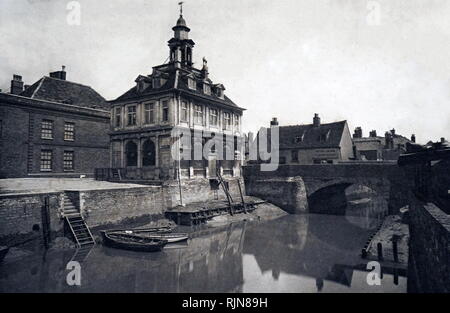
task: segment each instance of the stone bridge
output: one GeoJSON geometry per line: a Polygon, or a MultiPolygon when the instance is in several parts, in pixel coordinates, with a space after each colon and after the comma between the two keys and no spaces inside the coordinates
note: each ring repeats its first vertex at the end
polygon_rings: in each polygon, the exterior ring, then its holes
{"type": "Polygon", "coordinates": [[[407,192],[409,188],[408,180],[404,171],[394,162],[346,162],[348,163],[309,165],[280,165],[276,171],[268,172],[260,171],[260,165],[244,166],[243,171],[247,194],[263,198],[281,207],[291,213],[309,212],[311,206],[318,202],[326,202],[332,198],[340,197],[340,201],[345,200],[345,192],[349,187],[384,199],[388,205],[390,213],[394,213],[401,207],[407,204],[407,192]]]}

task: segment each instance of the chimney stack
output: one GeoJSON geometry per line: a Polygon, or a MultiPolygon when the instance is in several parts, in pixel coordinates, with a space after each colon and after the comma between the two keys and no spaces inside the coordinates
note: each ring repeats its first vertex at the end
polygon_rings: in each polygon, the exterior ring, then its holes
{"type": "Polygon", "coordinates": [[[442,142],[440,143],[445,143],[445,141],[446,141],[444,137],[441,137],[440,141],[442,142]]]}
{"type": "Polygon", "coordinates": [[[280,126],[279,125],[278,121],[276,117],[273,117],[271,123],[270,121],[270,126],[272,127],[276,126],[280,126]]]}
{"type": "Polygon", "coordinates": [[[11,86],[10,93],[15,95],[19,95],[23,90],[24,83],[22,80],[22,76],[15,74],[13,76],[13,80],[11,80],[11,86]]]}
{"type": "Polygon", "coordinates": [[[314,115],[313,122],[313,126],[315,127],[319,127],[320,125],[320,119],[319,114],[315,113],[314,115]]]}
{"type": "Polygon", "coordinates": [[[412,134],[411,137],[411,142],[415,143],[416,142],[416,138],[415,134],[412,134]]]}
{"type": "Polygon", "coordinates": [[[62,80],[66,80],[66,74],[65,67],[63,64],[62,69],[63,70],[59,71],[51,72],[50,75],[51,78],[54,78],[62,80]]]}
{"type": "Polygon", "coordinates": [[[360,127],[356,127],[354,131],[353,138],[362,138],[362,128],[360,127]]]}
{"type": "Polygon", "coordinates": [[[396,135],[395,134],[395,130],[394,127],[391,131],[392,136],[396,135]]]}
{"type": "Polygon", "coordinates": [[[376,137],[377,137],[377,133],[376,130],[372,130],[371,132],[370,130],[369,137],[373,137],[371,138],[376,137]]]}

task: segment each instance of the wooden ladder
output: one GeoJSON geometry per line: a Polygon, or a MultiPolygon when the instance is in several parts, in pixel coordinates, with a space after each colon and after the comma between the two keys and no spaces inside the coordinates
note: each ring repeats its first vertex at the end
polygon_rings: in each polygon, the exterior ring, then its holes
{"type": "Polygon", "coordinates": [[[95,244],[95,241],[91,232],[89,228],[80,214],[72,214],[65,217],[65,218],[74,237],[79,248],[83,246],[95,244]]]}
{"type": "Polygon", "coordinates": [[[79,248],[86,245],[96,244],[94,238],[88,226],[85,222],[78,208],[74,204],[71,199],[65,194],[63,196],[64,203],[63,210],[66,221],[74,237],[79,248]]]}
{"type": "Polygon", "coordinates": [[[217,170],[217,177],[219,181],[220,185],[221,185],[227,198],[228,203],[230,208],[230,214],[233,215],[233,200],[225,183],[219,170],[217,170]]]}

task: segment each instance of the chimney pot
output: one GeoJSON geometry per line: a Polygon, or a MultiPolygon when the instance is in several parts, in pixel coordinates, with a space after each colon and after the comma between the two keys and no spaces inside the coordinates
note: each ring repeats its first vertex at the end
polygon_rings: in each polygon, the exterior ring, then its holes
{"type": "Polygon", "coordinates": [[[270,123],[271,128],[273,126],[277,126],[279,125],[278,121],[276,117],[272,118],[272,121],[270,123]]]}
{"type": "Polygon", "coordinates": [[[63,70],[59,71],[51,72],[50,75],[51,78],[54,78],[62,80],[66,80],[66,74],[65,67],[63,64],[62,69],[63,70]]]}
{"type": "Polygon", "coordinates": [[[11,83],[10,93],[13,94],[17,95],[21,93],[23,91],[24,83],[22,80],[22,76],[15,74],[13,76],[13,80],[12,78],[11,83]]]}
{"type": "Polygon", "coordinates": [[[412,134],[411,136],[411,140],[414,144],[416,142],[416,138],[415,134],[412,134]]]}
{"type": "Polygon", "coordinates": [[[320,119],[319,114],[315,113],[314,115],[313,122],[313,126],[315,127],[319,127],[320,125],[320,119]]]}
{"type": "Polygon", "coordinates": [[[441,137],[440,141],[441,139],[441,143],[444,143],[445,142],[445,138],[443,137],[441,137]]]}

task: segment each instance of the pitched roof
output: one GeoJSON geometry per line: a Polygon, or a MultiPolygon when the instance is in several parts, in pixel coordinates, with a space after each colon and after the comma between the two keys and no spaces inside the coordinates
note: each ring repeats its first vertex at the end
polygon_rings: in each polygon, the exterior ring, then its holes
{"type": "Polygon", "coordinates": [[[314,127],[313,124],[288,126],[279,126],[279,145],[281,149],[296,149],[319,148],[339,147],[345,128],[347,121],[341,121],[327,124],[322,124],[318,127],[314,127]]]}
{"type": "Polygon", "coordinates": [[[21,93],[20,95],[34,99],[44,100],[62,103],[77,106],[96,109],[109,110],[110,106],[106,100],[102,96],[89,86],[55,78],[44,76],[21,93]]]}
{"type": "MultiPolygon", "coordinates": [[[[111,101],[111,103],[137,99],[167,91],[180,91],[189,96],[196,97],[204,100],[216,102],[218,104],[230,107],[236,109],[245,110],[238,106],[229,98],[226,95],[222,98],[215,94],[214,89],[220,87],[216,84],[212,84],[211,80],[207,79],[206,81],[211,85],[211,94],[205,94],[200,87],[203,80],[201,76],[201,71],[192,67],[183,67],[183,69],[174,69],[167,65],[163,65],[154,67],[164,79],[164,83],[157,87],[150,85],[141,91],[138,91],[137,85],[133,87],[115,100],[111,101]],[[195,79],[197,87],[194,89],[189,88],[188,83],[188,77],[191,77],[195,79]]],[[[141,79],[147,77],[151,80],[154,75],[150,75],[146,76],[140,75],[141,79]]]]}

